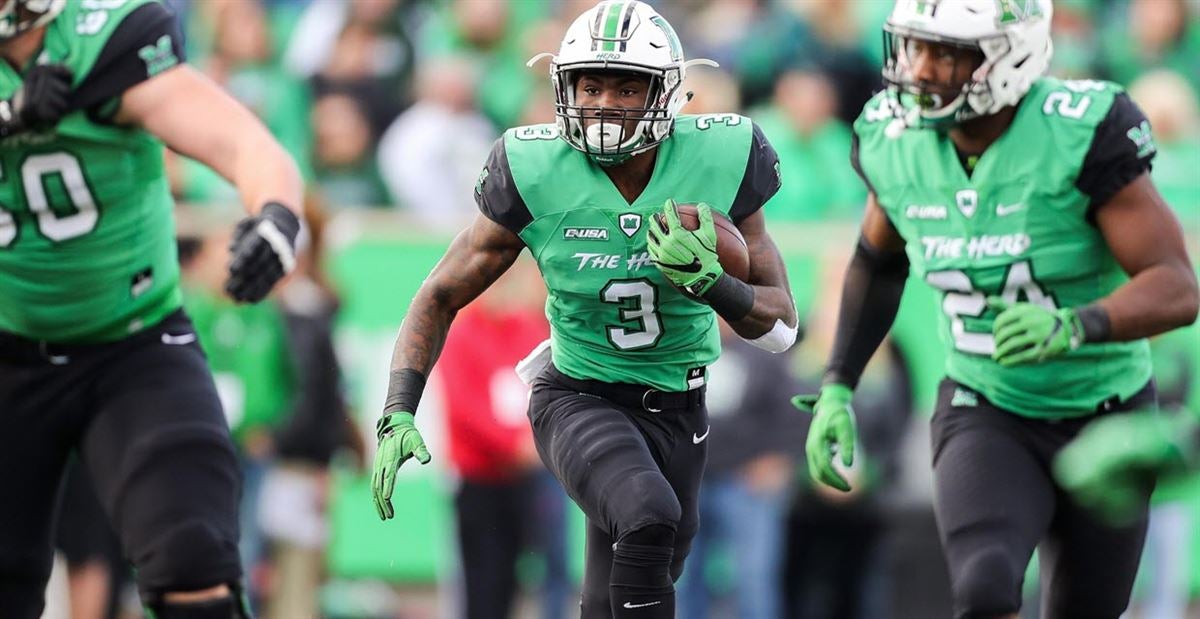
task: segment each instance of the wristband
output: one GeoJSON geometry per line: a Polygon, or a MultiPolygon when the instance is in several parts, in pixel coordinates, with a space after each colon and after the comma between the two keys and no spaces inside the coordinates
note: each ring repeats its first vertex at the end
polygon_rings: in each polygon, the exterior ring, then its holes
{"type": "Polygon", "coordinates": [[[1075,314],[1081,329],[1083,343],[1095,343],[1108,341],[1111,335],[1111,323],[1110,318],[1106,310],[1098,304],[1093,303],[1076,309],[1075,314]]]}
{"type": "Polygon", "coordinates": [[[705,294],[702,298],[714,311],[728,322],[735,322],[747,316],[753,308],[755,292],[752,286],[726,273],[722,273],[705,294]]]}
{"type": "Polygon", "coordinates": [[[398,370],[394,369],[390,371],[388,392],[383,411],[384,415],[402,411],[415,414],[426,382],[425,376],[417,370],[408,368],[398,370]]]}

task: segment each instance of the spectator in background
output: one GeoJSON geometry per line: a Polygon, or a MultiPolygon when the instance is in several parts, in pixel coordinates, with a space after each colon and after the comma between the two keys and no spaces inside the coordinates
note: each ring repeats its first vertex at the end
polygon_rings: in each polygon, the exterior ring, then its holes
{"type": "MultiPolygon", "coordinates": [[[[883,86],[879,68],[881,64],[871,62],[875,55],[864,53],[862,46],[865,33],[878,33],[878,28],[864,30],[860,13],[871,14],[871,4],[877,9],[891,3],[881,2],[866,3],[856,0],[825,0],[821,2],[794,2],[791,6],[805,18],[811,36],[801,54],[792,59],[789,66],[814,73],[818,72],[828,77],[827,85],[835,91],[835,104],[834,115],[846,123],[853,123],[870,97],[883,86]]],[[[779,84],[776,80],[773,92],[778,94],[779,84]]],[[[871,36],[872,43],[878,41],[877,36],[871,36]]]]}
{"type": "Polygon", "coordinates": [[[1102,36],[1102,65],[1106,77],[1127,86],[1136,80],[1138,76],[1154,68],[1164,68],[1172,70],[1188,80],[1194,92],[1200,93],[1200,12],[1188,7],[1186,0],[1129,0],[1122,11],[1110,19],[1102,36]]]}
{"type": "Polygon", "coordinates": [[[319,97],[331,91],[345,93],[358,101],[370,124],[373,140],[377,139],[389,122],[411,103],[413,74],[415,67],[414,33],[424,20],[424,3],[419,0],[314,0],[303,12],[292,35],[282,61],[285,68],[292,76],[311,82],[315,97],[319,97]]]}
{"type": "Polygon", "coordinates": [[[270,541],[273,576],[264,615],[268,619],[284,619],[321,616],[317,593],[322,581],[325,547],[328,540],[327,503],[330,492],[329,466],[337,448],[347,444],[357,447],[357,462],[360,469],[363,461],[362,444],[349,421],[343,394],[340,369],[333,342],[333,323],[339,303],[322,270],[325,215],[320,203],[310,194],[303,209],[309,235],[308,250],[298,257],[297,266],[275,298],[285,322],[287,342],[298,391],[288,414],[275,432],[275,458],[263,482],[258,512],[261,529],[270,541]]]}
{"type": "Polygon", "coordinates": [[[680,37],[690,42],[691,54],[695,57],[705,57],[713,59],[737,78],[742,97],[751,106],[769,97],[773,83],[778,75],[793,59],[803,57],[806,44],[813,35],[794,12],[777,4],[763,0],[714,0],[692,10],[682,7],[666,14],[669,19],[674,15],[684,18],[679,21],[680,37]]]}
{"type": "Polygon", "coordinates": [[[772,105],[752,114],[779,154],[781,175],[784,181],[780,190],[767,206],[768,212],[775,221],[811,221],[831,219],[858,219],[866,194],[849,164],[851,133],[850,128],[836,117],[837,95],[828,78],[824,74],[802,71],[788,71],[777,82],[772,105]]]}
{"type": "Polygon", "coordinates": [[[479,161],[485,160],[497,133],[477,110],[474,105],[478,76],[477,66],[462,55],[429,59],[418,68],[417,101],[394,121],[382,138],[378,152],[378,166],[393,201],[415,216],[424,225],[446,232],[460,230],[477,211],[473,190],[480,172],[479,161]]]}
{"type": "Polygon", "coordinates": [[[119,540],[109,521],[87,471],[76,457],[71,457],[64,474],[57,513],[55,548],[66,561],[70,619],[116,619],[121,592],[125,583],[129,583],[130,569],[122,554],[119,540]]]}
{"type": "MultiPolygon", "coordinates": [[[[350,28],[362,29],[372,35],[367,59],[352,69],[355,77],[365,76],[400,80],[413,69],[414,55],[411,35],[403,26],[407,18],[417,15],[416,2],[399,0],[312,0],[299,19],[282,60],[285,67],[292,74],[303,79],[309,79],[337,65],[336,52],[337,43],[343,32],[350,28]]],[[[345,71],[345,66],[332,69],[335,74],[345,71]]]]}
{"type": "Polygon", "coordinates": [[[1050,71],[1052,75],[1066,79],[1085,79],[1095,75],[1097,71],[1095,64],[1099,53],[1095,20],[1099,12],[1098,4],[1093,0],[1060,0],[1055,2],[1052,20],[1052,31],[1054,35],[1054,50],[1050,71]]]}
{"type": "Polygon", "coordinates": [[[1151,126],[1158,151],[1152,171],[1152,176],[1164,199],[1175,211],[1186,228],[1194,232],[1200,230],[1200,184],[1197,180],[1197,173],[1200,169],[1200,105],[1197,94],[1178,73],[1161,70],[1149,73],[1138,79],[1130,88],[1130,95],[1143,110],[1151,126]]]}
{"type": "MultiPolygon", "coordinates": [[[[546,523],[536,514],[540,463],[526,416],[530,391],[515,372],[515,364],[550,335],[542,308],[545,293],[534,264],[520,260],[497,283],[459,313],[447,337],[436,375],[442,388],[451,467],[457,479],[454,501],[465,593],[465,619],[487,619],[510,616],[517,587],[516,565],[521,549],[531,546],[539,531],[554,529],[562,535],[563,523],[546,523]]],[[[550,566],[564,572],[565,559],[561,556],[549,558],[550,566]]],[[[557,609],[549,610],[549,617],[560,616],[563,601],[560,596],[557,609]]]]}
{"type": "Polygon", "coordinates": [[[247,593],[253,607],[261,606],[269,576],[265,540],[259,522],[259,498],[264,478],[275,453],[274,433],[294,403],[297,387],[287,345],[286,324],[274,304],[235,305],[224,293],[223,285],[227,270],[229,231],[228,219],[214,211],[191,218],[198,222],[184,243],[195,247],[188,259],[181,261],[184,304],[194,323],[197,336],[209,362],[217,389],[238,450],[244,478],[239,513],[240,538],[239,550],[246,575],[247,593]]]}
{"type": "Polygon", "coordinates": [[[780,573],[785,543],[785,519],[797,452],[803,448],[805,419],[798,418],[788,400],[797,386],[791,375],[788,356],[770,354],[743,341],[721,320],[722,355],[709,371],[707,402],[710,424],[707,439],[710,445],[700,496],[700,530],[693,542],[691,558],[679,583],[679,617],[702,619],[710,616],[710,601],[722,590],[712,586],[706,570],[715,554],[723,550],[732,556],[731,583],[737,608],[734,615],[742,619],[776,619],[781,616],[782,600],[780,573]]]}
{"type": "MultiPolygon", "coordinates": [[[[854,467],[845,473],[853,489],[846,494],[809,480],[793,505],[788,520],[787,566],[783,576],[788,594],[786,617],[790,619],[885,619],[892,616],[888,575],[889,564],[883,544],[888,525],[886,510],[889,493],[899,476],[901,442],[913,411],[911,386],[908,370],[898,349],[889,341],[872,360],[855,392],[853,403],[860,443],[856,450],[854,467]]],[[[813,389],[820,383],[819,376],[805,378],[813,389]]]]}
{"type": "MultiPolygon", "coordinates": [[[[203,5],[213,21],[213,50],[195,65],[244,105],[255,112],[279,142],[293,157],[303,170],[309,160],[310,139],[307,91],[303,84],[292,78],[272,62],[273,43],[265,11],[258,0],[234,0],[203,5]]],[[[192,203],[212,203],[237,201],[236,189],[210,169],[194,161],[168,154],[179,198],[192,203]]]]}
{"type": "Polygon", "coordinates": [[[720,69],[708,67],[699,67],[688,72],[683,85],[685,91],[693,94],[685,104],[680,113],[700,115],[704,114],[739,113],[742,109],[740,94],[736,80],[731,74],[720,69]]]}
{"type": "Polygon", "coordinates": [[[450,0],[440,3],[423,30],[421,51],[431,57],[453,55],[469,57],[480,70],[476,76],[479,87],[475,106],[497,128],[515,126],[535,85],[541,81],[544,75],[526,67],[525,62],[536,53],[548,48],[532,47],[539,37],[528,37],[549,14],[551,2],[506,2],[467,0],[450,0]]]}
{"type": "Polygon", "coordinates": [[[388,203],[387,193],[377,167],[375,152],[375,140],[369,119],[360,101],[350,92],[329,91],[317,98],[312,111],[312,124],[314,136],[313,161],[314,178],[321,188],[322,195],[335,207],[357,206],[382,207],[388,203]]]}

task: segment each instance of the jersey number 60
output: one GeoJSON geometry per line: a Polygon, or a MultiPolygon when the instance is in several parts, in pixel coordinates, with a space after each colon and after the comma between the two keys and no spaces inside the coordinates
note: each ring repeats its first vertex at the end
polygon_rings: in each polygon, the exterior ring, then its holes
{"type": "MultiPolygon", "coordinates": [[[[36,216],[38,229],[43,236],[54,242],[60,242],[90,233],[96,227],[99,217],[97,206],[77,158],[68,152],[59,152],[33,155],[25,159],[20,167],[20,176],[29,210],[36,216]],[[60,215],[51,208],[44,181],[55,175],[59,177],[75,212],[69,215],[60,215]]],[[[18,232],[14,217],[6,205],[0,204],[0,248],[9,247],[16,239],[18,232]]],[[[0,182],[13,182],[5,176],[5,170],[0,165],[0,182]]]]}

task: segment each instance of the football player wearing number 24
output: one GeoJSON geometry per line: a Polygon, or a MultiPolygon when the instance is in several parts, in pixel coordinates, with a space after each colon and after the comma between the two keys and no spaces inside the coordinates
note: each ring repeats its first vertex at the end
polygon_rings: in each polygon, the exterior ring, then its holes
{"type": "Polygon", "coordinates": [[[1143,487],[1130,506],[1131,521],[1114,526],[1069,497],[1051,475],[1052,463],[1062,448],[1094,420],[1156,405],[1146,338],[1194,322],[1200,298],[1180,226],[1147,174],[1155,149],[1147,119],[1117,84],[1095,81],[1064,81],[1043,77],[1052,53],[1050,0],[897,1],[885,25],[885,90],[869,102],[854,127],[852,163],[870,190],[859,243],[845,280],[835,342],[819,396],[798,396],[793,403],[815,414],[806,448],[812,478],[844,491],[850,488],[835,464],[852,465],[855,440],[851,395],[865,364],[892,325],[908,276],[925,281],[940,294],[941,338],[947,348],[947,365],[932,423],[935,514],[951,574],[955,617],[1016,617],[1026,565],[1040,542],[1043,617],[1119,617],[1127,606],[1144,539],[1150,487],[1143,487]]]}
{"type": "Polygon", "coordinates": [[[777,155],[756,125],[738,115],[677,116],[688,97],[681,88],[687,67],[712,61],[684,60],[683,47],[669,23],[644,2],[609,0],[583,13],[569,27],[558,53],[550,56],[557,124],[513,128],[497,141],[475,188],[481,214],[455,240],[414,297],[396,344],[372,483],[379,517],[389,519],[422,506],[392,503],[397,468],[411,456],[425,463],[431,457],[413,423],[418,400],[456,312],[489,287],[528,247],[547,283],[551,341],[524,366],[533,386],[529,414],[540,456],[588,518],[586,564],[582,595],[582,617],[674,617],[674,587],[697,526],[697,494],[708,442],[704,396],[705,369],[720,353],[716,314],[726,319],[744,339],[779,353],[795,340],[797,317],[780,254],[765,229],[761,207],[778,189],[777,155]],[[750,263],[748,282],[726,275],[717,259],[713,210],[730,219],[746,239],[750,263]],[[673,203],[699,203],[699,230],[682,227],[673,203]],[[653,216],[665,213],[661,229],[653,216]]]}
{"type": "Polygon", "coordinates": [[[0,0],[0,291],[0,407],[6,428],[0,439],[0,470],[19,472],[6,487],[7,506],[0,513],[0,606],[5,617],[39,617],[51,564],[50,526],[62,467],[73,452],[81,458],[133,566],[148,617],[248,618],[237,551],[240,469],[211,374],[181,303],[172,201],[163,164],[163,144],[212,168],[237,187],[248,214],[235,231],[226,290],[238,302],[260,301],[294,264],[302,183],[295,164],[254,115],[186,63],[177,18],[159,1],[85,2],[58,0],[0,0]]]}

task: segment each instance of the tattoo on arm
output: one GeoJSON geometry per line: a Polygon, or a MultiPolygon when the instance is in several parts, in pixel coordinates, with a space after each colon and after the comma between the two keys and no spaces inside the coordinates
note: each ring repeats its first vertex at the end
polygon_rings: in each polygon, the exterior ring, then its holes
{"type": "Polygon", "coordinates": [[[418,291],[402,324],[393,354],[392,370],[411,368],[427,377],[441,352],[450,326],[458,311],[477,297],[501,276],[514,262],[524,247],[519,237],[483,216],[478,216],[472,226],[458,235],[418,291]]]}

